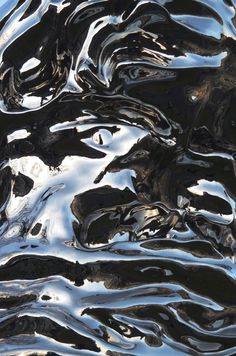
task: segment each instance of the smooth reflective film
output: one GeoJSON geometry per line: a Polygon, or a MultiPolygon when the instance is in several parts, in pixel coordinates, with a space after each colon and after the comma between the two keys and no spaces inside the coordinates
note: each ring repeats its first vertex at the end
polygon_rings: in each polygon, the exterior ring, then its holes
{"type": "Polygon", "coordinates": [[[91,0],[87,1],[47,0],[34,1],[2,0],[0,4],[0,124],[1,128],[0,207],[0,353],[4,355],[108,355],[112,356],[201,355],[232,355],[236,354],[235,216],[236,205],[236,121],[235,0],[118,0],[91,0]]]}

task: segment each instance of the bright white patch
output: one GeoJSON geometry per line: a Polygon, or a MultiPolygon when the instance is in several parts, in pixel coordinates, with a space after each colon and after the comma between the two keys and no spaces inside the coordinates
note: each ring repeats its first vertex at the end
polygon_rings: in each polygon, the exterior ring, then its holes
{"type": "Polygon", "coordinates": [[[22,139],[27,138],[30,134],[27,130],[23,129],[19,130],[17,130],[12,133],[11,134],[7,136],[7,140],[9,144],[11,142],[18,139],[22,139]]]}
{"type": "Polygon", "coordinates": [[[25,94],[22,104],[23,106],[29,109],[33,109],[37,108],[41,106],[41,102],[42,98],[37,96],[26,96],[25,94]]]}
{"type": "Polygon", "coordinates": [[[31,58],[23,64],[23,65],[20,70],[20,73],[23,73],[34,68],[39,65],[41,61],[38,59],[34,57],[32,58],[31,58]]]}

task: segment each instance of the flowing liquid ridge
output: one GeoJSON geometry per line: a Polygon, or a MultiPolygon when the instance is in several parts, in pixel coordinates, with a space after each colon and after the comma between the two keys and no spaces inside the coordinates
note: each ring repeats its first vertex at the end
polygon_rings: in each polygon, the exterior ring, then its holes
{"type": "Polygon", "coordinates": [[[236,205],[236,0],[0,0],[0,165],[0,355],[106,355],[110,356],[203,355],[236,355],[236,269],[235,265],[236,235],[235,209],[236,205]]]}

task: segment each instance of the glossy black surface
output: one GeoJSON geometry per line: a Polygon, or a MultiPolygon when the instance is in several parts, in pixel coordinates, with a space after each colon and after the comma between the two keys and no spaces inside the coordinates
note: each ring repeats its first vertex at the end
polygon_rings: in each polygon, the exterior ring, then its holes
{"type": "Polygon", "coordinates": [[[68,0],[0,0],[0,289],[0,355],[108,355],[112,356],[201,355],[236,355],[236,269],[235,265],[236,235],[235,209],[236,205],[236,60],[236,0],[90,0],[86,1],[68,0]]]}

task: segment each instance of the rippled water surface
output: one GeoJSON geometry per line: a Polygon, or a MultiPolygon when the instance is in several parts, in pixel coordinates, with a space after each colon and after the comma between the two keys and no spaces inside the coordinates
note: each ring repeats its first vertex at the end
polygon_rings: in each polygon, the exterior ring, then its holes
{"type": "Polygon", "coordinates": [[[0,296],[0,355],[68,355],[149,356],[164,355],[236,355],[236,219],[236,0],[0,0],[0,296]]]}

